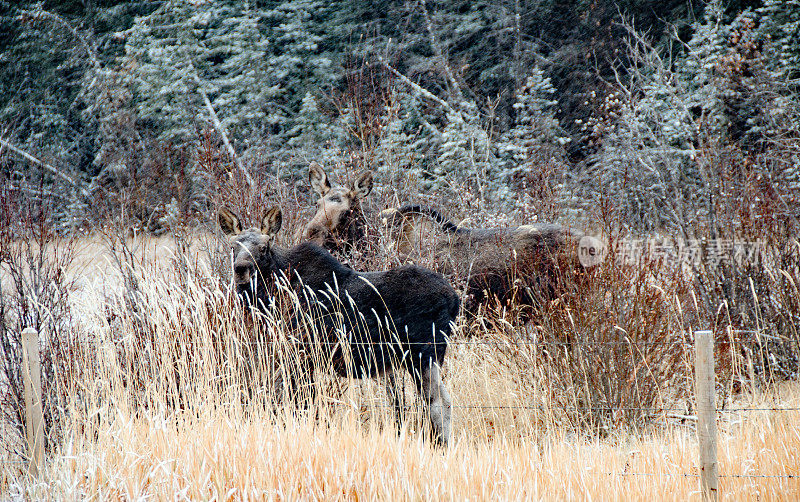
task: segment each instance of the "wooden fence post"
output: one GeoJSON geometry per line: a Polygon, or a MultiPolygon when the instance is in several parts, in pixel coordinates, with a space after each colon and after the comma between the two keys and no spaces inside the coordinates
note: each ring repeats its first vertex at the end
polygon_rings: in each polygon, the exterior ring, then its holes
{"type": "Polygon", "coordinates": [[[44,426],[42,402],[41,372],[40,367],[39,340],[37,330],[27,327],[22,333],[24,394],[25,406],[26,438],[29,455],[28,473],[33,476],[37,476],[42,466],[44,447],[44,426]]]}
{"type": "Polygon", "coordinates": [[[712,331],[698,331],[694,333],[695,339],[695,376],[697,417],[697,432],[699,448],[701,492],[704,500],[717,501],[718,497],[717,428],[716,423],[715,382],[714,339],[712,331]]]}

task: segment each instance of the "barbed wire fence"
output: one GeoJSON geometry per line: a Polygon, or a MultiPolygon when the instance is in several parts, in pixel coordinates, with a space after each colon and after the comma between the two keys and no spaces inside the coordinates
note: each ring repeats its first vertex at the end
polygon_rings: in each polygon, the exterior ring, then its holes
{"type": "MultiPolygon", "coordinates": [[[[35,330],[27,329],[23,331],[23,375],[25,395],[25,439],[29,456],[25,459],[0,459],[0,465],[19,466],[32,476],[37,476],[44,463],[42,401],[39,361],[39,338],[35,330]]],[[[488,346],[509,348],[532,345],[543,347],[561,346],[568,347],[626,347],[675,346],[683,349],[696,348],[701,334],[712,347],[724,342],[716,341],[711,331],[697,331],[681,340],[664,341],[619,340],[611,341],[561,341],[512,338],[505,340],[465,339],[452,339],[447,341],[447,345],[488,346]]],[[[453,404],[452,409],[475,410],[528,410],[547,411],[554,408],[567,411],[586,412],[646,411],[654,415],[665,415],[672,413],[683,413],[674,417],[682,420],[701,421],[699,410],[697,415],[686,415],[686,407],[623,406],[571,406],[511,404],[507,405],[453,404]]],[[[714,426],[714,451],[712,463],[716,464],[716,418],[725,413],[767,412],[800,412],[800,407],[757,406],[753,407],[713,407],[709,410],[714,426]]],[[[702,478],[709,470],[708,459],[701,459],[701,474],[689,473],[648,473],[623,470],[619,472],[597,472],[602,475],[622,477],[667,477],[702,478]]],[[[800,474],[738,473],[715,474],[714,479],[769,479],[792,480],[800,479],[800,474]]],[[[753,331],[743,331],[738,332],[757,335],[757,339],[749,341],[749,345],[758,345],[763,352],[764,340],[792,345],[796,353],[800,355],[800,341],[773,337],[753,331]]],[[[715,390],[713,350],[710,350],[710,367],[706,377],[705,386],[713,401],[715,390]]],[[[712,481],[712,491],[704,483],[703,490],[706,498],[716,499],[717,488],[716,481],[712,481]]],[[[315,341],[316,344],[342,347],[342,341],[315,341]]],[[[366,342],[348,341],[348,346],[373,345],[379,342],[366,342]]],[[[699,448],[702,453],[707,446],[699,437],[699,448]]],[[[696,400],[702,384],[696,381],[696,400]]],[[[410,344],[429,344],[432,342],[403,342],[410,344]]],[[[237,341],[241,344],[258,344],[258,342],[237,341]]],[[[395,407],[394,405],[386,404],[377,406],[395,407]]],[[[407,405],[406,409],[412,409],[416,405],[407,405]]],[[[347,403],[337,402],[332,404],[348,405],[347,403]]],[[[748,345],[740,340],[736,344],[748,345]]],[[[750,347],[751,353],[755,353],[755,349],[750,347]]],[[[695,350],[696,363],[699,358],[695,350]]]]}

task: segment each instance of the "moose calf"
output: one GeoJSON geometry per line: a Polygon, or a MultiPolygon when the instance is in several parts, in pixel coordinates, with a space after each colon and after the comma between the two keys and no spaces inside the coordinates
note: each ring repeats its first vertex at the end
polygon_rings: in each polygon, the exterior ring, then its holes
{"type": "MultiPolygon", "coordinates": [[[[331,351],[329,361],[342,361],[348,355],[350,364],[335,365],[336,373],[361,378],[375,376],[403,367],[409,372],[424,403],[435,438],[444,445],[450,438],[451,400],[441,378],[441,370],[448,343],[447,339],[459,309],[459,297],[447,281],[439,274],[417,266],[404,266],[390,271],[359,273],[341,264],[329,252],[315,244],[307,242],[286,250],[272,244],[282,222],[282,213],[278,207],[272,207],[264,217],[259,228],[243,229],[239,218],[228,209],[219,210],[218,217],[220,227],[231,239],[234,281],[239,294],[259,308],[266,309],[275,283],[282,274],[296,290],[304,288],[323,310],[340,313],[339,328],[345,331],[345,346],[330,342],[339,340],[329,317],[316,319],[317,329],[313,330],[323,340],[313,340],[331,351]],[[339,299],[332,298],[331,291],[338,293],[339,299]]],[[[399,410],[399,396],[394,392],[395,408],[399,410]]]]}
{"type": "Polygon", "coordinates": [[[361,239],[365,236],[366,221],[361,208],[361,200],[369,194],[373,186],[373,173],[369,171],[364,172],[352,183],[348,185],[338,185],[332,186],[324,169],[317,162],[312,162],[309,167],[309,181],[312,188],[318,196],[316,212],[303,231],[304,238],[321,246],[334,253],[347,253],[361,239]]]}

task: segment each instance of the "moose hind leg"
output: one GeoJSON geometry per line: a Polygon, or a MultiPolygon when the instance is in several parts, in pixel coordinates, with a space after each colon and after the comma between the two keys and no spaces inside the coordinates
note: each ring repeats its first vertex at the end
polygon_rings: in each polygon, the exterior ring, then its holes
{"type": "Polygon", "coordinates": [[[426,405],[427,414],[431,424],[433,434],[439,444],[447,446],[450,438],[451,430],[451,414],[452,404],[449,394],[444,385],[441,378],[441,371],[439,365],[434,362],[424,369],[421,376],[421,393],[426,405]]]}

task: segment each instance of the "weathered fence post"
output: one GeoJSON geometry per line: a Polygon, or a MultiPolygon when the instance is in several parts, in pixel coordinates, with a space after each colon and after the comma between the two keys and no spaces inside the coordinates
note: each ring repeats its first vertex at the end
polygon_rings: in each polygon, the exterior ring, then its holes
{"type": "Polygon", "coordinates": [[[695,378],[697,413],[698,418],[697,427],[697,432],[699,447],[700,471],[700,483],[704,500],[716,501],[718,497],[717,428],[716,424],[715,383],[714,340],[712,331],[698,331],[694,332],[695,340],[695,378]]]}
{"type": "Polygon", "coordinates": [[[22,333],[24,398],[25,404],[26,439],[29,455],[28,473],[33,476],[37,476],[42,466],[44,446],[44,426],[42,402],[42,394],[38,332],[32,328],[26,328],[22,333]]]}

